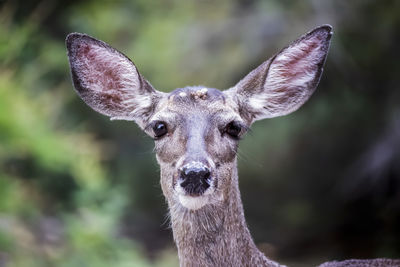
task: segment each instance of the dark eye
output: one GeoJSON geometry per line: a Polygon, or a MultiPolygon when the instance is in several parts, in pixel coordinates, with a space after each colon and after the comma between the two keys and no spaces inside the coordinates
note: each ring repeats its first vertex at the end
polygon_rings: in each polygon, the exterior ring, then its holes
{"type": "Polygon", "coordinates": [[[153,129],[154,133],[157,138],[161,137],[167,133],[168,132],[167,127],[165,123],[160,121],[158,121],[154,124],[153,129]]]}
{"type": "Polygon", "coordinates": [[[231,136],[231,137],[238,138],[242,130],[242,126],[238,123],[233,121],[228,124],[225,129],[225,132],[231,136]]]}

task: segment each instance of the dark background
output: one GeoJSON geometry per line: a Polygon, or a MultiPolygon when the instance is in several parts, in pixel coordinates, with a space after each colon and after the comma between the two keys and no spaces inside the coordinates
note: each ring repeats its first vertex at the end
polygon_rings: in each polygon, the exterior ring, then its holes
{"type": "Polygon", "coordinates": [[[177,258],[166,214],[167,209],[159,184],[159,169],[152,151],[152,141],[131,122],[111,121],[88,108],[73,91],[64,43],[65,36],[71,32],[83,32],[107,42],[133,59],[142,74],[159,90],[167,92],[177,87],[200,84],[223,89],[231,87],[247,73],[299,36],[321,24],[331,24],[334,28],[334,36],[318,90],[304,107],[290,116],[257,122],[241,144],[239,154],[240,186],[249,228],[259,248],[274,259],[292,266],[308,266],[332,259],[385,257],[400,257],[400,59],[398,50],[400,38],[400,2],[371,0],[339,1],[264,1],[260,0],[212,1],[147,1],[21,1],[0,1],[0,266],[177,266],[177,258]]]}

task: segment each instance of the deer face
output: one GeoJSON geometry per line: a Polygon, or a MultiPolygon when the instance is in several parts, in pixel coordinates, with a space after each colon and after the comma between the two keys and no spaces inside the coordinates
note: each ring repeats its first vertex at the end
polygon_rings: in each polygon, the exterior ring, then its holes
{"type": "Polygon", "coordinates": [[[156,155],[161,168],[161,182],[163,191],[169,200],[180,204],[189,209],[198,209],[210,202],[218,202],[224,198],[223,188],[229,188],[229,170],[234,164],[239,139],[245,133],[248,126],[240,116],[232,100],[219,90],[202,87],[189,87],[182,89],[177,89],[162,100],[145,128],[146,133],[154,138],[156,155]]]}
{"type": "Polygon", "coordinates": [[[125,56],[105,43],[83,34],[72,33],[68,36],[66,42],[73,81],[76,91],[85,102],[95,110],[114,119],[133,120],[151,137],[155,140],[155,148],[157,159],[161,167],[161,183],[163,191],[170,205],[179,205],[186,209],[197,210],[209,204],[216,204],[227,198],[232,182],[232,173],[235,169],[238,141],[255,120],[285,115],[294,111],[307,101],[317,86],[328,50],[331,34],[331,26],[321,26],[300,38],[251,72],[235,86],[225,91],[202,87],[188,87],[176,90],[169,94],[157,91],[141,76],[133,63],[125,56]]]}

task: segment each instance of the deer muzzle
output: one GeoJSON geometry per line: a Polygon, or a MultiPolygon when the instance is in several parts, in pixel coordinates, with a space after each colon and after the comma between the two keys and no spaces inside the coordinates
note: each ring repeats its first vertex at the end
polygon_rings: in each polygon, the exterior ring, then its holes
{"type": "Polygon", "coordinates": [[[196,161],[192,161],[179,169],[180,173],[180,176],[178,181],[180,186],[188,195],[193,196],[200,196],[210,187],[211,183],[211,170],[207,166],[200,162],[196,161]]]}

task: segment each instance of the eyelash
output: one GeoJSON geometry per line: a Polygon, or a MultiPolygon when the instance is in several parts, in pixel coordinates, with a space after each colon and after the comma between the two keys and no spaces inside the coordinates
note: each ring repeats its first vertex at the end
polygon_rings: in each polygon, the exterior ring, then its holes
{"type": "Polygon", "coordinates": [[[147,127],[146,128],[151,127],[154,134],[154,138],[156,139],[160,139],[161,138],[167,134],[169,130],[167,125],[168,124],[163,121],[155,121],[152,123],[147,127]]]}
{"type": "Polygon", "coordinates": [[[248,127],[239,122],[235,121],[231,121],[225,126],[222,132],[222,134],[227,134],[232,138],[238,140],[239,140],[244,133],[248,130],[248,127]]]}

